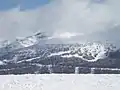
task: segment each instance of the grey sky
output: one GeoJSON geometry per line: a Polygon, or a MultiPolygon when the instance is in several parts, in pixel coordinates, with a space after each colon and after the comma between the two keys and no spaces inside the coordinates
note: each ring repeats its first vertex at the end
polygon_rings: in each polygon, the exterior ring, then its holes
{"type": "MultiPolygon", "coordinates": [[[[20,11],[20,6],[18,5],[17,7],[10,9],[6,11],[0,11],[0,38],[3,39],[7,39],[12,40],[16,38],[17,37],[24,37],[30,35],[35,32],[37,31],[41,31],[44,32],[50,36],[55,36],[64,33],[68,32],[71,33],[76,33],[77,37],[87,39],[92,39],[96,38],[103,40],[103,33],[105,33],[104,38],[105,39],[109,39],[108,37],[114,38],[116,36],[111,34],[109,37],[109,33],[116,31],[114,28],[118,27],[120,23],[120,9],[119,11],[120,5],[120,0],[53,0],[52,2],[41,7],[36,8],[28,10],[22,11],[20,11]]],[[[120,34],[119,30],[118,29],[118,33],[120,34]]],[[[75,40],[75,35],[74,38],[75,40]]]]}

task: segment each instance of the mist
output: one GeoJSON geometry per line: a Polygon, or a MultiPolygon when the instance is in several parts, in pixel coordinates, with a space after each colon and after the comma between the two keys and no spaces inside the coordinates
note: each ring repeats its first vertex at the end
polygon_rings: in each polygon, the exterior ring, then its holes
{"type": "Polygon", "coordinates": [[[119,10],[120,6],[120,1],[118,0],[51,0],[51,2],[50,3],[33,9],[25,10],[21,10],[21,6],[19,4],[17,7],[4,11],[0,11],[0,39],[3,40],[7,39],[8,40],[13,40],[17,38],[18,37],[25,37],[31,35],[36,32],[40,31],[45,33],[52,38],[58,38],[70,42],[75,41],[77,42],[87,40],[106,40],[115,41],[119,42],[119,38],[114,37],[120,34],[119,28],[120,22],[120,12],[119,10]],[[117,34],[116,31],[116,26],[117,28],[117,34]]]}

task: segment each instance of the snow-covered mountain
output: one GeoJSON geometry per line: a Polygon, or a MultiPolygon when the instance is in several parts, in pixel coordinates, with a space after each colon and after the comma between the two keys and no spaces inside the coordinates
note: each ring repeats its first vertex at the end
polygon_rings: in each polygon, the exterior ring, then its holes
{"type": "Polygon", "coordinates": [[[46,71],[45,67],[50,65],[55,66],[59,66],[57,69],[62,66],[66,66],[68,69],[68,66],[77,67],[75,66],[90,67],[96,67],[105,68],[103,67],[109,68],[113,67],[114,68],[120,68],[120,63],[119,58],[120,60],[119,53],[120,55],[120,50],[117,50],[115,46],[114,45],[109,43],[93,42],[89,42],[82,44],[45,44],[45,41],[48,39],[41,33],[36,33],[35,35],[20,39],[17,39],[13,42],[5,44],[5,46],[0,48],[0,67],[1,69],[0,74],[1,72],[6,73],[8,73],[8,70],[10,73],[15,72],[13,73],[24,72],[25,74],[26,70],[31,73],[31,69],[32,70],[33,70],[32,72],[36,72],[36,70],[40,69],[41,66],[45,66],[44,68],[46,71]],[[28,69],[25,69],[26,68],[28,69]]]}
{"type": "Polygon", "coordinates": [[[37,44],[41,43],[41,41],[43,41],[46,36],[39,32],[33,35],[34,36],[30,36],[23,38],[18,38],[14,41],[10,42],[7,40],[0,42],[0,54],[1,54],[12,51],[18,49],[27,47],[37,44]]]}
{"type": "Polygon", "coordinates": [[[0,40],[0,48],[1,48],[5,47],[10,44],[10,41],[6,40],[2,40],[1,42],[0,40]]]}
{"type": "Polygon", "coordinates": [[[27,38],[21,39],[17,39],[17,43],[18,42],[24,47],[28,47],[34,45],[38,43],[46,37],[46,36],[39,32],[35,34],[36,35],[25,37],[27,38]]]}
{"type": "MultiPolygon", "coordinates": [[[[8,53],[3,53],[5,54],[1,55],[0,59],[2,60],[2,58],[4,62],[16,63],[27,62],[37,62],[35,61],[39,62],[38,59],[41,60],[39,59],[44,59],[46,60],[54,58],[64,59],[68,60],[66,59],[72,59],[74,58],[84,62],[96,62],[102,59],[108,58],[110,53],[113,52],[117,51],[116,50],[114,46],[110,44],[107,44],[105,45],[101,43],[94,43],[96,42],[92,43],[78,44],[43,44],[45,45],[37,44],[34,45],[28,44],[30,45],[31,45],[31,46],[13,50],[9,50],[8,53]]],[[[48,64],[49,60],[47,63],[47,60],[45,64],[48,64]]]]}
{"type": "Polygon", "coordinates": [[[68,51],[62,51],[55,53],[51,53],[50,57],[51,56],[55,56],[59,55],[64,58],[69,58],[73,57],[80,58],[86,61],[90,62],[94,62],[100,59],[104,59],[104,58],[108,57],[109,53],[110,52],[114,51],[116,49],[115,46],[114,46],[111,44],[107,44],[105,45],[101,43],[94,43],[96,42],[92,43],[89,42],[89,43],[82,44],[75,46],[70,47],[68,51]]]}

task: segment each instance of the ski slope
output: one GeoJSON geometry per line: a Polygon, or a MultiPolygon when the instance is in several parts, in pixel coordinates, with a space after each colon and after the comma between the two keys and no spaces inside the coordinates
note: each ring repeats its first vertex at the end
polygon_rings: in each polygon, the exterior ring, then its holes
{"type": "Polygon", "coordinates": [[[75,75],[69,74],[70,75],[60,74],[47,74],[41,75],[35,74],[37,75],[12,75],[2,76],[1,74],[0,79],[0,90],[119,90],[120,88],[120,75],[97,75],[91,74],[85,75],[84,74],[82,75],[73,74],[75,75]]]}

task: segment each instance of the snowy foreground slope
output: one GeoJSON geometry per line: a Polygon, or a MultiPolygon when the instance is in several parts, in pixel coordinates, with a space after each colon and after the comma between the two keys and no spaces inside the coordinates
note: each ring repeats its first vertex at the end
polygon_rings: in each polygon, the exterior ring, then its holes
{"type": "Polygon", "coordinates": [[[14,75],[2,76],[1,74],[0,79],[0,90],[119,90],[120,88],[120,84],[119,86],[120,80],[120,75],[91,75],[93,74],[85,75],[67,75],[63,74],[59,75],[57,74],[53,74],[47,75],[47,74],[45,75],[14,75]]]}

